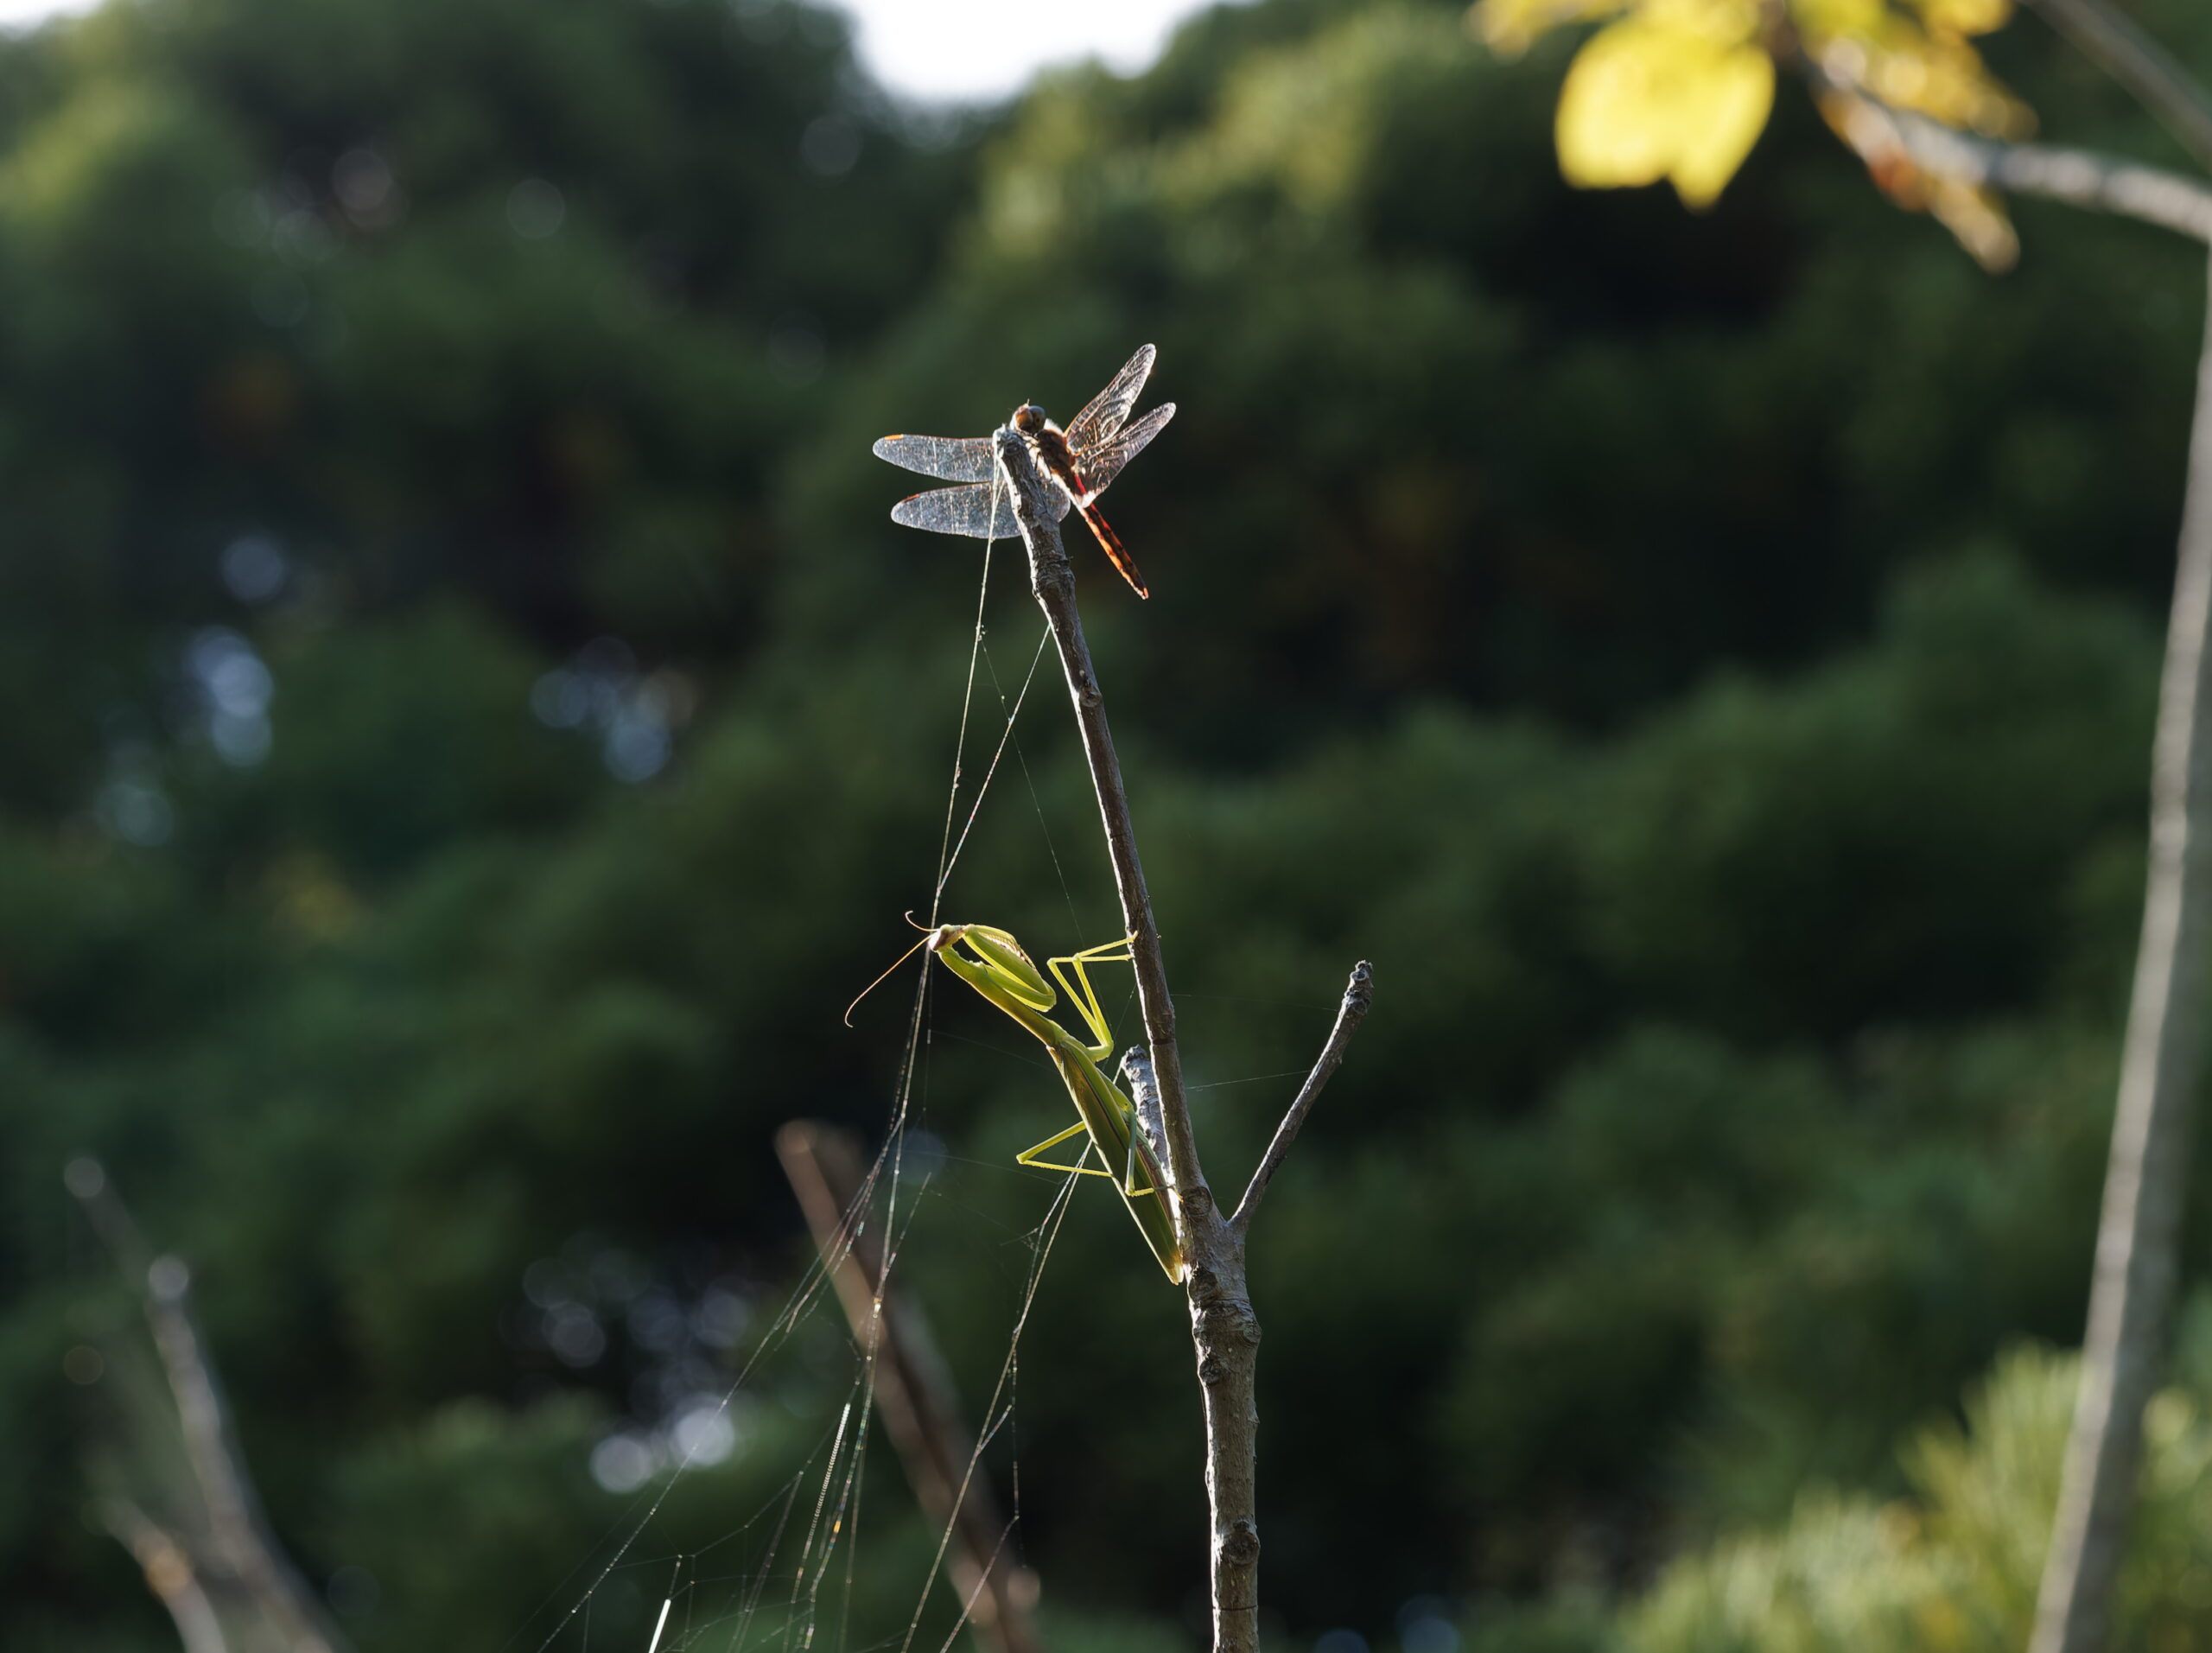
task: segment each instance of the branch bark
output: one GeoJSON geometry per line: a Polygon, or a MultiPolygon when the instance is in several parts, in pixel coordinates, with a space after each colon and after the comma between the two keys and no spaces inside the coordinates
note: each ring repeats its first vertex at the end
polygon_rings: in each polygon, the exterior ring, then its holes
{"type": "Polygon", "coordinates": [[[2207,716],[2208,632],[2212,630],[2212,310],[2199,365],[2183,527],[2153,747],[2148,881],[2100,1228],[2081,1383],[2030,1653],[2094,1653],[2106,1645],[2139,1457],[2142,1412],[2155,1387],[2177,1269],[2190,1118],[2201,1054],[2209,835],[2202,817],[2212,775],[2212,719],[2207,716]]]}
{"type": "Polygon", "coordinates": [[[1006,1554],[1007,1531],[985,1479],[977,1474],[977,1447],[961,1425],[950,1379],[918,1311],[887,1282],[881,1243],[867,1228],[867,1211],[859,1205],[866,1180],[855,1148],[845,1134],[811,1121],[789,1121],[777,1132],[776,1148],[859,1346],[876,1360],[877,1408],[925,1516],[944,1535],[940,1549],[962,1611],[986,1653],[1045,1653],[1031,1611],[1039,1592],[1035,1574],[1006,1554]]]}
{"type": "Polygon", "coordinates": [[[1363,959],[1352,971],[1331,1033],[1314,1066],[1278,1127],[1230,1223],[1240,1237],[1248,1233],[1251,1219],[1323,1087],[1341,1065],[1351,1037],[1364,1020],[1371,1001],[1371,965],[1363,959]]]}
{"type": "Polygon", "coordinates": [[[111,1535],[129,1549],[140,1566],[149,1588],[168,1610],[186,1653],[233,1653],[223,1631],[221,1621],[200,1580],[189,1555],[162,1529],[127,1499],[110,1497],[99,1505],[99,1516],[111,1535]]]}
{"type": "MultiPolygon", "coordinates": [[[[2029,1653],[2100,1653],[2107,1644],[2139,1463],[2143,1412],[2158,1381],[2177,1275],[2191,1108],[2201,1056],[2207,888],[2207,786],[2212,784],[2212,722],[2207,704],[2208,635],[2212,633],[2212,278],[2209,275],[2181,534],[2153,745],[2146,894],[2111,1141],[2079,1386],[2029,1653]]],[[[2212,187],[2182,175],[2092,154],[1971,138],[1909,113],[1869,104],[1914,164],[1961,181],[2131,217],[2212,244],[2212,187]]],[[[2157,96],[2196,101],[2185,76],[2157,96]]],[[[2059,7],[2086,17],[2089,8],[2059,7]]]]}
{"type": "MultiPolygon", "coordinates": [[[[69,1164],[64,1179],[126,1276],[135,1281],[172,1409],[152,1427],[174,1435],[197,1497],[149,1513],[127,1497],[106,1501],[110,1529],[137,1554],[188,1643],[198,1630],[212,1626],[219,1649],[281,1647],[291,1653],[343,1653],[346,1644],[292,1564],[267,1523],[219,1379],[190,1305],[188,1269],[175,1257],[151,1259],[128,1212],[98,1161],[82,1158],[69,1164]]],[[[134,1459],[123,1465],[126,1482],[149,1480],[151,1468],[134,1459]]]]}
{"type": "MultiPolygon", "coordinates": [[[[1050,489],[1019,434],[1003,428],[994,438],[1000,467],[1007,480],[1031,568],[1032,590],[1052,632],[1082,735],[1131,944],[1149,1060],[1135,1052],[1124,1066],[1141,1115],[1156,1115],[1164,1140],[1166,1168],[1187,1266],[1185,1283],[1206,1428],[1206,1476],[1211,1519],[1210,1566],[1214,1653],[1257,1653],[1257,1563],[1261,1549],[1255,1492],[1257,1417],[1255,1378],[1261,1328],[1246,1287],[1244,1230],[1224,1215],[1203,1177],[1182,1084],[1174,1015],[1126,792],[1100,689],[1085,641],[1050,489]]],[[[1342,1056],[1340,1046],[1300,1094],[1306,1108],[1342,1056]]]]}
{"type": "Polygon", "coordinates": [[[1076,604],[1073,580],[1045,480],[1019,433],[1003,427],[994,437],[1000,466],[1011,484],[1016,519],[1028,552],[1033,594],[1052,633],[1084,747],[1131,946],[1141,1014],[1159,1085],[1171,1186],[1184,1221],[1211,1210],[1212,1199],[1201,1173],[1181,1081],[1175,1015],[1117,755],[1076,604]]]}
{"type": "Polygon", "coordinates": [[[2183,175],[2085,150],[1993,141],[1965,135],[1910,111],[1887,107],[1853,90],[1849,95],[1879,120],[1882,136],[1846,134],[1855,149],[1872,162],[1871,146],[1884,144],[1925,170],[1973,186],[2044,198],[2088,209],[2133,219],[2212,243],[2212,186],[2183,175]]]}

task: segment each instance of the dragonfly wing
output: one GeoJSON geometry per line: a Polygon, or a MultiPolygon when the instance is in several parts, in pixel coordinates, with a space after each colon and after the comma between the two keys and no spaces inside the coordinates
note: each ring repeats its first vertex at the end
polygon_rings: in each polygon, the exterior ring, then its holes
{"type": "Polygon", "coordinates": [[[1174,414],[1176,404],[1168,403],[1151,410],[1101,451],[1077,455],[1078,469],[1092,499],[1103,493],[1125,467],[1164,428],[1174,414]]]}
{"type": "MultiPolygon", "coordinates": [[[[988,539],[1011,537],[1018,531],[1011,500],[1003,488],[988,482],[917,494],[899,502],[890,512],[894,522],[928,531],[988,539]]],[[[1055,518],[1065,518],[1072,505],[1062,489],[1052,489],[1055,518]]]]}
{"type": "Polygon", "coordinates": [[[896,523],[928,531],[984,538],[1003,537],[1014,531],[1012,507],[1002,491],[987,482],[916,494],[897,503],[890,513],[896,523]]]}
{"type": "Polygon", "coordinates": [[[915,435],[892,435],[878,440],[872,448],[876,456],[908,470],[952,481],[984,482],[991,478],[995,455],[988,437],[949,438],[915,435]]]}
{"type": "Polygon", "coordinates": [[[1065,428],[1069,444],[1077,454],[1108,442],[1119,431],[1133,409],[1153,366],[1156,354],[1155,347],[1148,343],[1139,349],[1104,389],[1065,428]]]}

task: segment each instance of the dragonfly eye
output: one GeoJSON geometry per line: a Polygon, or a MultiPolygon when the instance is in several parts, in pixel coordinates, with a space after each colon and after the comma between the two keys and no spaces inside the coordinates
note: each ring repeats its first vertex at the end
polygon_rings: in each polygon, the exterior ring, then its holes
{"type": "Polygon", "coordinates": [[[1013,416],[1013,423],[1017,429],[1026,434],[1033,434],[1040,429],[1046,422],[1046,416],[1043,409],[1034,404],[1027,404],[1017,408],[1013,416]]]}

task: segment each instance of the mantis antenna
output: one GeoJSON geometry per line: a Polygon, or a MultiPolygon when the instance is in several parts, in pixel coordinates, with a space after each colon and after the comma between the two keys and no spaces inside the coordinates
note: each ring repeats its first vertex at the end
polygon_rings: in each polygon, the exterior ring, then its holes
{"type": "Polygon", "coordinates": [[[848,1007],[843,1016],[844,1025],[850,1028],[853,1025],[850,1019],[855,1009],[874,989],[898,970],[912,953],[928,945],[937,931],[915,920],[910,909],[904,914],[906,922],[925,932],[921,939],[912,945],[863,989],[848,1007]]]}

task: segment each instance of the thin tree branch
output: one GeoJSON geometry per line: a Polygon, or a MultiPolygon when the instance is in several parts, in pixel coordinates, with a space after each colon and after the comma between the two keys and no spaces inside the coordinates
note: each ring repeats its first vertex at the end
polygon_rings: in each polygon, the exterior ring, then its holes
{"type": "Polygon", "coordinates": [[[1247,1291],[1243,1236],[1229,1224],[1202,1177],[1182,1084],[1173,1014],[1124,789],[1074,598],[1072,579],[1044,481],[1027,446],[1011,429],[995,437],[999,464],[1011,483],[1016,518],[1028,550],[1033,592],[1052,629],[1083,736],[1129,934],[1150,1059],[1130,1069],[1143,1112],[1157,1104],[1166,1166],[1186,1262],[1185,1287],[1206,1429],[1206,1477],[1211,1520],[1210,1566],[1214,1653],[1257,1653],[1257,1564],[1261,1550],[1256,1516],[1256,1354],[1262,1332],[1247,1291]]]}
{"type": "MultiPolygon", "coordinates": [[[[2176,1278],[2190,1109],[2200,1059],[2208,837],[2199,823],[2212,777],[2212,717],[2207,717],[2208,631],[2212,631],[2212,307],[2200,356],[2184,506],[2153,751],[2147,887],[2099,1231],[2079,1389],[2029,1653],[2100,1653],[2107,1645],[2139,1460],[2143,1410],[2154,1389],[2176,1278]]],[[[1973,138],[1857,95],[1845,135],[1872,165],[1901,154],[1922,169],[1960,181],[2121,214],[2212,244],[2212,188],[2189,177],[2101,156],[1973,138]]]]}
{"type": "MultiPolygon", "coordinates": [[[[2191,1108],[2201,1056],[2203,970],[2212,823],[2204,819],[2212,778],[2212,719],[2207,702],[2212,636],[2212,277],[2209,273],[2182,525],[2153,747],[2146,892],[2098,1236],[2081,1377],[2029,1653],[2101,1653],[2107,1647],[2139,1461],[2143,1411],[2155,1388],[2177,1275],[2191,1108]]],[[[2101,156],[1971,138],[1834,84],[1802,53],[1795,60],[1815,85],[1852,98],[1843,134],[1876,172],[1899,157],[1948,179],[2132,217],[2212,244],[2212,188],[2195,179],[2101,156]]],[[[2154,87],[2130,81],[2139,95],[2171,113],[2180,101],[2201,113],[2204,94],[2177,70],[2154,87]]],[[[2045,6],[2088,22],[2117,22],[2101,8],[2045,6]]],[[[2102,61],[2122,37],[2108,28],[2088,49],[2102,61]]]]}
{"type": "MultiPolygon", "coordinates": [[[[999,467],[1007,480],[1031,568],[1032,588],[1053,634],[1082,735],[1130,939],[1147,1046],[1123,1060],[1140,1118],[1163,1140],[1164,1173],[1172,1192],[1185,1262],[1185,1282],[1205,1420],[1214,1653],[1257,1653],[1257,1566],[1261,1548],[1256,1516],[1256,1355],[1262,1332],[1246,1284],[1244,1230],[1226,1217],[1203,1179],[1181,1078],[1173,1012],[1122,774],[1075,601],[1073,581],[1058,527],[1056,503],[1026,442],[1015,430],[1002,428],[993,438],[999,467]]],[[[1269,1155],[1278,1161],[1313,1099],[1342,1058],[1342,1046],[1364,1011],[1367,965],[1357,967],[1336,1030],[1269,1155]]]]}
{"type": "Polygon", "coordinates": [[[848,1135],[817,1122],[796,1119],[778,1129],[775,1148],[859,1346],[874,1360],[876,1408],[927,1519],[941,1532],[950,1583],[979,1643],[990,1653],[1044,1653],[1032,1611],[1039,1590],[1035,1573],[1007,1553],[1011,1529],[1001,1518],[986,1478],[977,1472],[981,1448],[961,1424],[952,1383],[917,1304],[890,1285],[880,1237],[868,1231],[868,1180],[855,1145],[848,1135]]]}
{"type": "MultiPolygon", "coordinates": [[[[2177,564],[2153,746],[2148,881],[2099,1230],[2079,1390],[2039,1592],[2030,1653],[2101,1653],[2107,1644],[2139,1461],[2143,1410],[2155,1388],[2177,1268],[2190,1110],[2200,1060],[2204,934],[2208,918],[2206,795],[2212,780],[2212,719],[2207,713],[2208,633],[2212,631],[2212,292],[2209,290],[2177,564]]],[[[2212,188],[2195,179],[2101,156],[1973,138],[1859,96],[1845,135],[1872,165],[1900,154],[1924,170],[1960,181],[2131,217],[2212,244],[2212,188]]]]}
{"type": "Polygon", "coordinates": [[[2184,1200],[2190,1116],[2201,1059],[2205,933],[2212,909],[2212,836],[2203,817],[2212,782],[2212,719],[2207,703],[2212,622],[2212,300],[2202,348],[2177,568],[2154,737],[2147,887],[2099,1234],[2081,1382],[2030,1653],[2092,1653],[2106,1645],[2139,1462],[2143,1410],[2154,1389],[2177,1268],[2178,1232],[2184,1200]]]}
{"type": "Polygon", "coordinates": [[[2183,175],[2084,150],[1999,142],[1966,135],[1907,111],[1884,106],[1855,90],[1847,92],[1873,119],[1867,130],[1846,133],[1847,139],[1869,162],[1879,162],[1885,148],[1925,170],[1968,185],[2042,198],[2146,222],[2212,243],[2212,186],[2183,175]]]}
{"type": "Polygon", "coordinates": [[[101,1500],[98,1507],[100,1518],[110,1532],[138,1561],[149,1588],[168,1612],[186,1653],[233,1653],[219,1618],[188,1554],[162,1529],[129,1500],[118,1497],[101,1500]]]}
{"type": "Polygon", "coordinates": [[[1312,1071],[1282,1119],[1230,1222],[1240,1237],[1247,1233],[1255,1212],[1324,1086],[1340,1066],[1351,1039],[1364,1020],[1371,1002],[1371,964],[1363,959],[1352,970],[1331,1033],[1312,1071]]]}
{"type": "Polygon", "coordinates": [[[1182,1085],[1174,1013],[1119,763],[1075,600],[1073,580],[1044,479],[1020,435],[1004,427],[994,437],[1000,466],[1011,482],[1015,516],[1030,554],[1033,592],[1052,632],[1083,738],[1131,946],[1142,1020],[1160,1089],[1168,1171],[1179,1215],[1186,1224],[1195,1220],[1194,1206],[1212,1205],[1201,1170],[1182,1085]]]}
{"type": "Polygon", "coordinates": [[[2172,55],[2105,0],[2029,0],[2031,4],[2079,50],[2136,97],[2179,143],[2206,167],[2212,167],[2212,97],[2172,55]]]}
{"type": "MultiPolygon", "coordinates": [[[[142,1306],[174,1406],[173,1424],[199,1496],[197,1531],[188,1523],[171,1538],[177,1551],[195,1561],[195,1573],[233,1580],[263,1624],[293,1653],[338,1653],[346,1645],[281,1548],[263,1512],[222,1389],[191,1308],[188,1270],[180,1259],[167,1256],[150,1261],[135,1224],[98,1161],[80,1158],[69,1165],[64,1179],[121,1268],[143,1290],[142,1306]]],[[[137,1553],[143,1548],[137,1539],[125,1538],[137,1553]]]]}

